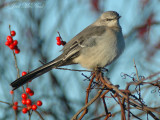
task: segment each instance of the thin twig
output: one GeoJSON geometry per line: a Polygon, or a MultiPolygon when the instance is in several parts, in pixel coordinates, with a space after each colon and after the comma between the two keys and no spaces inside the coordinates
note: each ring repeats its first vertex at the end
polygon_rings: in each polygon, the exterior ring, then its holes
{"type": "Polygon", "coordinates": [[[117,95],[117,96],[119,103],[119,104],[121,108],[121,120],[126,120],[125,113],[125,107],[124,109],[120,99],[119,95],[117,95]]]}
{"type": "MultiPolygon", "coordinates": [[[[89,91],[90,93],[92,83],[95,77],[95,75],[94,73],[89,83],[86,93],[86,99],[85,104],[89,103],[88,102],[89,96],[89,91]]],[[[84,117],[85,113],[86,115],[88,111],[87,107],[83,112],[81,116],[80,116],[78,120],[80,120],[84,117]]]]}
{"type": "MultiPolygon", "coordinates": [[[[96,96],[91,100],[83,107],[70,119],[73,120],[77,120],[77,116],[85,109],[90,105],[96,100],[97,100],[103,91],[104,90],[99,90],[96,96]]],[[[104,88],[106,86],[101,87],[104,88]]]]}
{"type": "MultiPolygon", "coordinates": [[[[12,50],[15,62],[15,67],[17,71],[17,78],[21,77],[20,76],[19,68],[18,67],[16,55],[15,56],[14,50],[12,50]]],[[[9,26],[10,36],[11,34],[11,25],[9,25],[9,26]]],[[[25,92],[23,85],[22,88],[23,92],[25,92]]]]}
{"type": "MultiPolygon", "coordinates": [[[[145,24],[143,25],[134,27],[130,32],[127,32],[129,33],[125,35],[124,38],[126,38],[131,35],[131,34],[135,32],[141,28],[147,24],[145,24]]],[[[156,25],[160,25],[160,22],[159,21],[155,22],[157,21],[153,22],[152,21],[151,26],[156,25]]]]}
{"type": "Polygon", "coordinates": [[[112,114],[108,112],[108,110],[104,97],[105,99],[105,95],[110,91],[108,90],[106,90],[101,96],[105,110],[106,116],[110,117],[109,116],[108,114],[112,114]]]}
{"type": "Polygon", "coordinates": [[[127,101],[128,105],[127,103],[128,113],[128,120],[130,120],[130,104],[128,103],[130,103],[129,99],[129,95],[130,94],[126,93],[127,97],[127,101]]]}
{"type": "Polygon", "coordinates": [[[17,120],[17,112],[18,111],[14,110],[15,116],[15,120],[17,120]]]}
{"type": "Polygon", "coordinates": [[[1,101],[0,102],[3,103],[7,104],[11,106],[12,106],[12,104],[7,102],[1,101]]]}
{"type": "Polygon", "coordinates": [[[45,120],[44,119],[41,114],[37,111],[35,110],[34,112],[39,116],[41,120],[45,120]]]}

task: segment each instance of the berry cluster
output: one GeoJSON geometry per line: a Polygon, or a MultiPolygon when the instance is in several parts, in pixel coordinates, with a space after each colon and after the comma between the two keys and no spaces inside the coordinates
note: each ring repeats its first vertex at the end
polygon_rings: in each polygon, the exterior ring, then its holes
{"type": "MultiPolygon", "coordinates": [[[[25,105],[22,110],[22,111],[24,114],[31,110],[36,110],[37,108],[37,106],[41,106],[42,105],[42,101],[39,100],[35,103],[34,104],[30,98],[30,96],[33,96],[34,95],[34,91],[33,90],[32,91],[29,87],[25,89],[25,93],[23,93],[21,94],[22,100],[21,101],[23,105],[25,105]]],[[[19,109],[18,108],[17,104],[18,106],[18,102],[14,102],[13,106],[11,107],[15,110],[19,109]]],[[[28,73],[24,71],[23,73],[22,71],[22,76],[23,76],[27,74],[28,73]]],[[[13,91],[10,91],[11,94],[13,94],[13,91]]]]}
{"type": "Polygon", "coordinates": [[[10,34],[11,35],[8,35],[6,39],[8,40],[5,42],[6,47],[7,45],[12,51],[13,49],[16,54],[20,53],[20,50],[17,45],[18,45],[18,41],[17,40],[13,40],[13,38],[16,34],[16,32],[15,31],[11,31],[10,34]]]}
{"type": "Polygon", "coordinates": [[[17,107],[18,103],[17,101],[13,103],[15,104],[11,107],[15,110],[18,110],[18,105],[17,107]]]}
{"type": "Polygon", "coordinates": [[[60,36],[58,36],[57,38],[56,36],[57,44],[58,45],[60,46],[61,45],[65,46],[64,45],[66,44],[65,40],[64,42],[60,36]]]}

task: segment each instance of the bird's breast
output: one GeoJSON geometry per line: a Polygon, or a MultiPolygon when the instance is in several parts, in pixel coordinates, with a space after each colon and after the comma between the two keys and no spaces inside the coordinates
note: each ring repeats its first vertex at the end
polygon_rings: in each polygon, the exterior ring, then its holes
{"type": "MultiPolygon", "coordinates": [[[[93,69],[98,66],[99,67],[106,67],[104,66],[108,65],[118,57],[122,52],[124,48],[123,47],[124,42],[123,37],[123,36],[118,34],[114,34],[111,30],[110,33],[108,31],[107,33],[100,36],[97,36],[96,40],[95,40],[96,44],[94,46],[90,47],[85,47],[80,51],[80,55],[76,58],[75,57],[74,62],[81,64],[81,66],[82,66],[88,69],[93,69]]],[[[95,38],[95,36],[93,37],[95,38]]]]}

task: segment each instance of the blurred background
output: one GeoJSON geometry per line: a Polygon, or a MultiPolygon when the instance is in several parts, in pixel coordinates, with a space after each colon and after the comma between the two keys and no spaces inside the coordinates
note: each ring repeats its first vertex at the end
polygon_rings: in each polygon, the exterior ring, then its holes
{"type": "MultiPolygon", "coordinates": [[[[5,46],[6,37],[9,35],[9,24],[11,25],[11,29],[16,31],[16,36],[13,38],[18,40],[18,45],[21,51],[20,54],[17,54],[18,65],[20,72],[25,71],[30,71],[42,65],[38,60],[49,62],[61,54],[60,50],[64,47],[56,45],[56,38],[58,35],[57,31],[59,32],[63,40],[67,42],[82,30],[96,20],[103,12],[111,10],[116,11],[122,16],[120,22],[125,38],[126,47],[124,53],[111,65],[106,67],[110,70],[106,75],[110,79],[113,84],[118,84],[122,90],[125,88],[127,82],[131,82],[133,80],[129,78],[124,79],[122,76],[123,72],[132,76],[135,72],[133,60],[134,59],[136,63],[139,75],[146,77],[156,72],[160,71],[160,0],[83,0],[23,0],[25,1],[17,0],[0,0],[0,101],[4,101],[12,103],[12,96],[8,93],[11,89],[9,84],[17,78],[17,72],[14,63],[14,57],[11,50],[5,46]]],[[[69,120],[80,108],[84,106],[86,90],[89,82],[82,74],[82,72],[78,72],[55,69],[51,71],[33,81],[29,85],[29,87],[34,90],[35,94],[32,98],[34,100],[42,100],[43,104],[38,110],[45,120],[69,120]]],[[[147,91],[143,91],[142,95],[146,104],[152,107],[159,107],[160,94],[158,91],[152,92],[156,88],[148,88],[147,91]]],[[[90,106],[87,114],[84,119],[86,120],[90,120],[97,116],[104,114],[104,108],[101,99],[98,99],[95,103],[90,106]]],[[[0,120],[10,120],[15,118],[15,115],[11,106],[0,102],[0,120]]],[[[109,111],[116,114],[110,119],[115,120],[119,119],[121,114],[120,107],[115,105],[118,104],[111,98],[106,98],[106,101],[109,111]]],[[[15,101],[21,102],[22,88],[15,90],[15,101]]],[[[18,120],[28,120],[28,115],[24,115],[19,109],[18,114],[18,120]]],[[[142,119],[146,119],[147,115],[138,111],[132,111],[142,119]]],[[[85,70],[81,66],[77,65],[67,66],[65,68],[85,70]]],[[[41,119],[34,112],[31,119],[35,120],[41,119]]],[[[92,90],[91,99],[97,92],[97,90],[92,90]]],[[[91,75],[87,72],[83,72],[84,75],[89,76],[91,75]]]]}

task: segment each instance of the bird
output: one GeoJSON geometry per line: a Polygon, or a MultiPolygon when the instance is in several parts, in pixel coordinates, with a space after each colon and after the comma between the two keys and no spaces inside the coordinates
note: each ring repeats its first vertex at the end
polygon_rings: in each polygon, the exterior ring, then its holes
{"type": "Polygon", "coordinates": [[[121,16],[115,11],[106,11],[94,22],[79,33],[74,37],[67,43],[64,46],[62,50],[62,54],[53,60],[47,63],[19,78],[14,81],[10,84],[12,88],[12,90],[15,90],[29,81],[34,79],[47,72],[55,68],[62,66],[70,65],[75,64],[79,64],[83,67],[90,70],[94,70],[98,67],[103,68],[109,65],[119,57],[122,53],[124,51],[125,45],[124,39],[121,26],[120,25],[119,20],[121,16]]]}

